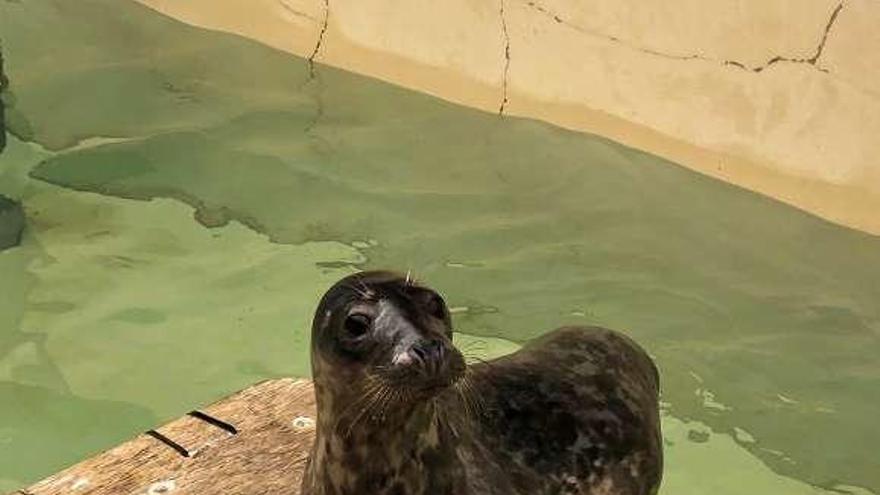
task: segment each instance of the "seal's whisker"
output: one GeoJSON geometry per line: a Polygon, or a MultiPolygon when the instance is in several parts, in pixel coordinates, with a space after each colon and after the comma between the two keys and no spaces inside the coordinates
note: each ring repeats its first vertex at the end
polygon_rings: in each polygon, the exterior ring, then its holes
{"type": "Polygon", "coordinates": [[[373,394],[371,398],[356,417],[349,424],[345,436],[348,437],[358,422],[360,422],[362,418],[373,410],[375,406],[387,393],[390,387],[383,382],[380,389],[377,393],[373,394]]]}
{"type": "Polygon", "coordinates": [[[475,390],[472,378],[472,373],[466,372],[465,376],[461,379],[462,385],[462,395],[469,404],[471,412],[474,417],[485,414],[487,407],[485,402],[481,396],[475,390]]]}
{"type": "Polygon", "coordinates": [[[463,352],[462,355],[466,360],[470,360],[474,363],[481,364],[490,367],[494,366],[493,362],[477,355],[472,354],[463,352]]]}
{"type": "Polygon", "coordinates": [[[346,284],[346,287],[351,289],[353,291],[360,297],[365,299],[369,299],[369,292],[365,285],[360,287],[353,284],[346,284]]]}
{"type": "Polygon", "coordinates": [[[375,380],[370,375],[366,379],[367,383],[363,388],[359,396],[346,407],[339,415],[334,425],[334,430],[338,429],[339,424],[347,417],[349,412],[355,410],[358,406],[362,405],[372,398],[372,397],[378,390],[381,385],[381,383],[375,380]]]}
{"type": "Polygon", "coordinates": [[[373,421],[384,420],[384,413],[386,404],[387,404],[394,392],[391,387],[386,388],[388,389],[383,390],[379,400],[375,404],[370,414],[369,418],[373,421]]]}
{"type": "Polygon", "coordinates": [[[481,394],[476,393],[472,379],[468,377],[468,386],[471,391],[471,394],[475,401],[479,409],[480,414],[484,414],[487,412],[488,408],[484,398],[481,394]]]}
{"type": "Polygon", "coordinates": [[[388,387],[388,391],[383,396],[376,408],[377,409],[373,417],[373,421],[379,420],[380,422],[384,422],[386,418],[386,414],[388,410],[388,406],[394,402],[399,393],[399,389],[396,387],[388,387]]]}
{"type": "Polygon", "coordinates": [[[394,388],[393,392],[389,398],[385,402],[382,407],[381,413],[381,417],[384,422],[385,419],[388,412],[391,408],[391,406],[396,405],[399,401],[400,395],[402,395],[400,388],[394,388]]]}
{"type": "Polygon", "coordinates": [[[376,404],[375,411],[380,418],[384,413],[386,407],[394,398],[398,392],[398,387],[388,386],[380,401],[376,404]]]}
{"type": "Polygon", "coordinates": [[[339,416],[337,424],[348,416],[349,411],[355,411],[358,407],[365,406],[375,399],[385,385],[385,382],[381,376],[373,375],[367,375],[365,379],[366,384],[362,389],[360,395],[350,404],[346,408],[339,416]]]}
{"type": "Polygon", "coordinates": [[[363,292],[365,299],[370,299],[372,296],[372,291],[369,286],[368,286],[364,280],[358,278],[357,280],[356,278],[356,283],[358,283],[362,289],[362,294],[363,292]]]}
{"type": "Polygon", "coordinates": [[[464,407],[466,416],[471,419],[474,419],[474,410],[469,396],[470,394],[469,390],[467,387],[467,382],[466,377],[464,377],[455,384],[455,390],[457,395],[460,400],[463,407],[464,407]]]}
{"type": "Polygon", "coordinates": [[[473,385],[470,379],[466,377],[465,382],[465,389],[466,389],[468,398],[472,405],[473,414],[478,417],[482,412],[482,403],[477,395],[474,390],[473,385]]]}
{"type": "Polygon", "coordinates": [[[460,351],[464,357],[482,361],[486,361],[485,360],[479,353],[475,353],[472,349],[460,349],[460,351]]]}

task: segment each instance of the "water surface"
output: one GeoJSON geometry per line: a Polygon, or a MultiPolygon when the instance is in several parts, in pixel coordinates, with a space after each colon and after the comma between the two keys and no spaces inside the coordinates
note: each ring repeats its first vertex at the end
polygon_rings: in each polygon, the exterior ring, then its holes
{"type": "Polygon", "coordinates": [[[561,324],[601,324],[627,332],[648,348],[661,365],[668,464],[665,493],[863,493],[880,491],[876,392],[880,389],[880,239],[819,220],[775,201],[690,172],[666,160],[593,136],[569,132],[539,122],[489,115],[336,69],[320,67],[312,77],[305,61],[236,37],[188,27],[131,3],[90,0],[75,3],[36,1],[0,4],[0,31],[11,85],[7,115],[15,136],[0,159],[0,193],[24,201],[29,222],[23,246],[0,253],[0,404],[0,487],[26,483],[230,391],[267,377],[308,374],[307,330],[316,299],[335,279],[357,268],[390,267],[412,271],[448,296],[461,339],[486,339],[485,352],[500,353],[561,324]]]}

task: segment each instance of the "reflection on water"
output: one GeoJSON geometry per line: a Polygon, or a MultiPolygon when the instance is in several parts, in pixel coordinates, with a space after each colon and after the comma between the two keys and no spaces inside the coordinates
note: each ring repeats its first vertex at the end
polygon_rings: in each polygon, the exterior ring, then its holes
{"type": "Polygon", "coordinates": [[[76,5],[36,1],[0,4],[0,24],[15,103],[11,128],[42,146],[13,141],[0,159],[0,193],[23,200],[30,220],[23,247],[0,253],[0,323],[0,403],[14,405],[0,416],[0,488],[32,480],[153,424],[265,377],[308,374],[307,329],[317,297],[337,278],[359,266],[408,269],[443,292],[454,309],[459,342],[474,359],[510,351],[527,339],[564,323],[597,323],[624,330],[648,348],[662,366],[668,463],[664,493],[867,493],[860,486],[880,491],[876,391],[880,385],[880,285],[880,239],[829,224],[757,195],[697,175],[664,160],[597,138],[563,131],[533,121],[497,118],[341,71],[321,68],[312,79],[303,61],[244,40],[187,27],[128,3],[88,0],[76,5]],[[115,417],[95,429],[94,417],[115,417]],[[72,411],[64,423],[52,411],[72,411]]]}

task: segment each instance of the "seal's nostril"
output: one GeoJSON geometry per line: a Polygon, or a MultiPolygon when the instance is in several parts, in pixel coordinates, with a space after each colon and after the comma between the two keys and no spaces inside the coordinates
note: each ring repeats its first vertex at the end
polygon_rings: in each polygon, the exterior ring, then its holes
{"type": "Polygon", "coordinates": [[[418,362],[419,366],[425,371],[431,374],[436,374],[442,369],[446,351],[445,351],[443,343],[435,340],[428,340],[419,342],[413,345],[410,350],[413,360],[418,362]]]}
{"type": "Polygon", "coordinates": [[[438,345],[438,359],[442,361],[445,359],[447,350],[446,346],[442,345],[438,345]]]}
{"type": "Polygon", "coordinates": [[[432,348],[432,359],[434,363],[438,366],[443,362],[444,354],[444,347],[437,341],[432,348]]]}
{"type": "Polygon", "coordinates": [[[430,358],[428,353],[422,346],[418,345],[414,345],[410,350],[411,354],[414,358],[420,365],[424,367],[428,362],[430,358]]]}

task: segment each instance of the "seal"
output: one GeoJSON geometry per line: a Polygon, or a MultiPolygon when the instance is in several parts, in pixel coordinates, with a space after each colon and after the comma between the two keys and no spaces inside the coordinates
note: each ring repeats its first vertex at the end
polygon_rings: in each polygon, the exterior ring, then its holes
{"type": "Polygon", "coordinates": [[[321,299],[312,325],[311,358],[317,408],[316,435],[302,481],[302,495],[482,495],[603,494],[644,495],[657,493],[662,475],[662,448],[659,417],[659,375],[648,354],[625,335],[599,327],[563,327],[543,335],[509,356],[470,365],[452,343],[452,324],[448,307],[439,293],[394,272],[373,271],[357,273],[338,281],[321,299]]]}

